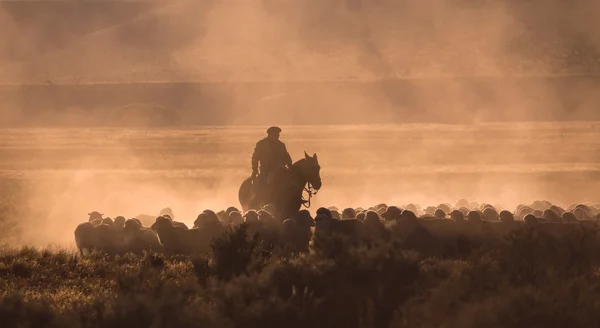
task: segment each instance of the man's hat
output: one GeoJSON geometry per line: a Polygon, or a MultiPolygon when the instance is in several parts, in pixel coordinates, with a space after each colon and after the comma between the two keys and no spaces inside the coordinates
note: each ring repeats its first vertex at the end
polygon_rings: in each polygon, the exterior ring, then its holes
{"type": "Polygon", "coordinates": [[[278,133],[280,133],[282,131],[281,128],[280,128],[276,126],[273,126],[267,129],[267,134],[278,133]]]}

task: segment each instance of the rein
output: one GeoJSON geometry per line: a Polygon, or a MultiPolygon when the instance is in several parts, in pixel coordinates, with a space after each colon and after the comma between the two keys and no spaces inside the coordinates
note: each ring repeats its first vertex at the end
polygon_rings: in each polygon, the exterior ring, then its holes
{"type": "Polygon", "coordinates": [[[315,190],[312,186],[310,182],[307,182],[307,184],[304,188],[304,192],[305,190],[308,194],[308,200],[304,199],[304,197],[302,194],[302,205],[306,208],[310,208],[311,202],[311,197],[317,194],[319,190],[315,190]]]}
{"type": "MultiPolygon", "coordinates": [[[[308,195],[308,199],[305,199],[303,194],[301,194],[302,205],[306,208],[310,208],[311,204],[311,198],[319,192],[313,188],[311,183],[307,181],[302,187],[303,187],[303,191],[306,191],[308,195]]],[[[304,176],[302,171],[298,170],[296,174],[299,178],[303,180],[307,180],[304,176]]]]}

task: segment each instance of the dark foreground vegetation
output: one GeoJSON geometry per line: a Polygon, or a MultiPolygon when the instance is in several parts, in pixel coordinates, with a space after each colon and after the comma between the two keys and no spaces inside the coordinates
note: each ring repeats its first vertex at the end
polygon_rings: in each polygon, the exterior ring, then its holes
{"type": "Polygon", "coordinates": [[[530,234],[515,234],[500,243],[482,245],[459,257],[449,257],[419,250],[397,241],[367,244],[353,246],[342,238],[335,238],[314,249],[314,253],[287,257],[276,257],[265,251],[261,242],[243,237],[248,229],[242,224],[212,242],[213,256],[167,256],[151,253],[110,257],[99,253],[83,258],[71,252],[56,252],[28,248],[3,250],[0,259],[0,319],[5,327],[80,327],[164,327],[187,326],[218,327],[544,327],[594,327],[599,325],[600,295],[596,247],[577,238],[567,238],[549,248],[549,240],[530,234]]]}
{"type": "MultiPolygon", "coordinates": [[[[416,240],[408,238],[374,238],[358,243],[352,238],[315,232],[310,252],[277,252],[258,235],[250,235],[247,223],[242,223],[213,238],[207,255],[186,255],[146,252],[111,255],[99,252],[83,257],[73,251],[61,251],[3,246],[0,252],[0,322],[5,327],[315,327],[600,327],[600,292],[598,274],[600,261],[595,235],[565,233],[557,238],[534,229],[519,229],[501,238],[473,241],[463,244],[459,252],[448,252],[448,248],[432,247],[426,236],[416,240]]],[[[14,204],[21,201],[16,191],[12,197],[2,197],[1,223],[3,240],[19,230],[19,225],[8,223],[19,214],[14,204]]],[[[484,210],[484,219],[492,212],[484,210]]]]}

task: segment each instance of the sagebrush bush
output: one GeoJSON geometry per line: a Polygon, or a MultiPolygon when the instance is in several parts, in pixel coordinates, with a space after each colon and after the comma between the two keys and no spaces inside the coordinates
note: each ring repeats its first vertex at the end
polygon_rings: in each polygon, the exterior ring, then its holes
{"type": "Polygon", "coordinates": [[[479,327],[593,327],[599,324],[596,314],[600,309],[599,263],[594,240],[583,234],[568,235],[561,241],[525,229],[495,243],[484,243],[454,256],[429,245],[421,252],[418,242],[408,245],[395,241],[360,243],[338,236],[320,236],[311,253],[284,256],[273,251],[272,246],[261,243],[259,235],[249,236],[247,226],[242,225],[213,240],[211,256],[168,256],[151,252],[111,256],[97,252],[83,258],[74,253],[33,248],[7,248],[0,252],[0,320],[3,326],[68,327],[138,327],[161,326],[244,327],[479,327]]]}

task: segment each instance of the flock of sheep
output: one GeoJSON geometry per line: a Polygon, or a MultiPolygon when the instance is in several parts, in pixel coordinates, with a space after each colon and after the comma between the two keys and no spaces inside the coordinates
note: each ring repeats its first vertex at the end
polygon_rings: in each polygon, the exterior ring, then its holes
{"type": "Polygon", "coordinates": [[[258,237],[276,248],[296,252],[309,252],[309,245],[314,237],[338,234],[357,241],[389,240],[395,238],[408,243],[417,243],[434,240],[448,242],[463,239],[486,239],[503,237],[519,229],[530,228],[557,239],[576,231],[591,231],[595,234],[600,226],[600,204],[574,204],[565,209],[545,201],[536,201],[529,205],[520,205],[513,211],[499,210],[499,206],[473,203],[461,199],[455,205],[443,204],[422,208],[418,205],[410,204],[400,207],[380,204],[367,209],[359,208],[347,208],[341,211],[335,207],[319,208],[313,217],[308,210],[299,211],[295,217],[279,220],[274,207],[269,205],[258,211],[252,210],[242,214],[235,206],[217,213],[207,209],[197,217],[192,228],[174,219],[173,212],[168,208],[162,210],[158,217],[141,216],[127,220],[121,216],[111,219],[98,212],[89,213],[88,221],[77,226],[74,233],[76,244],[83,256],[95,249],[112,254],[135,253],[151,250],[168,254],[187,254],[210,253],[211,240],[232,228],[245,223],[249,237],[258,237]]]}

